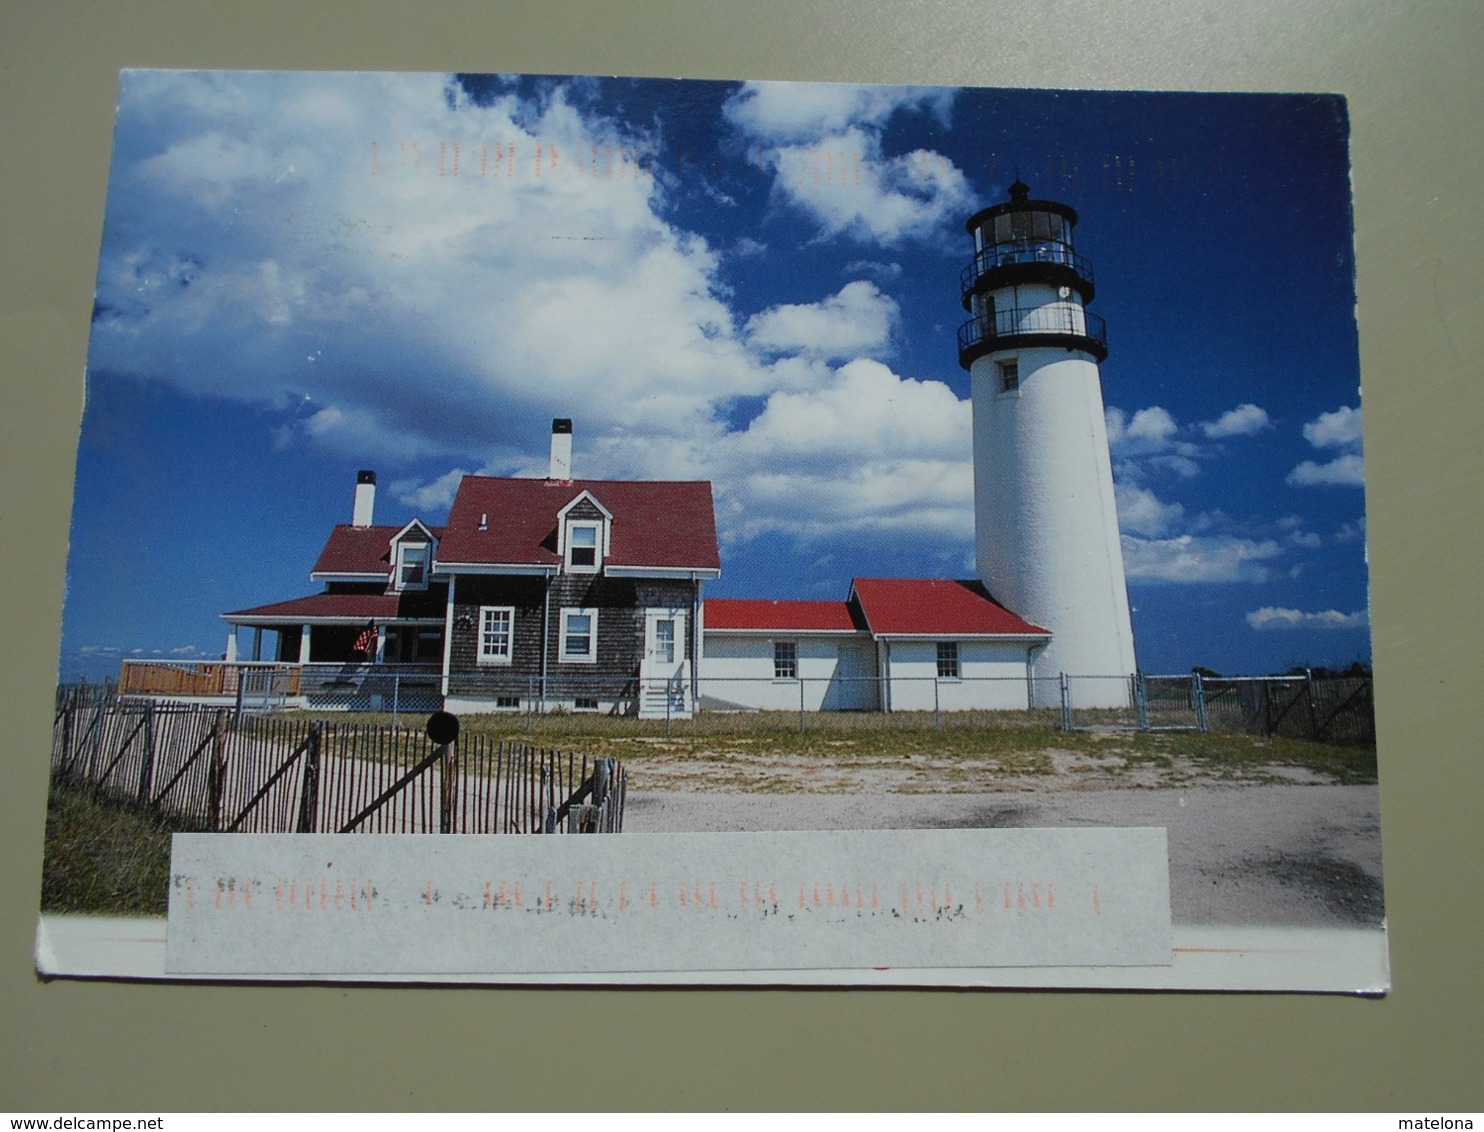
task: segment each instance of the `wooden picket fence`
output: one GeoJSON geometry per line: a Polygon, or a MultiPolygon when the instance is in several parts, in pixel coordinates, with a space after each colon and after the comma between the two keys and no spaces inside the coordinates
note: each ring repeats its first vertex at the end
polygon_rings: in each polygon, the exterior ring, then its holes
{"type": "Polygon", "coordinates": [[[524,743],[465,734],[452,744],[437,745],[418,731],[275,716],[249,717],[236,724],[230,711],[191,705],[168,705],[97,697],[59,702],[54,726],[51,762],[53,775],[107,797],[125,799],[203,830],[227,832],[545,833],[621,832],[627,781],[622,766],[610,757],[593,760],[524,743]]]}

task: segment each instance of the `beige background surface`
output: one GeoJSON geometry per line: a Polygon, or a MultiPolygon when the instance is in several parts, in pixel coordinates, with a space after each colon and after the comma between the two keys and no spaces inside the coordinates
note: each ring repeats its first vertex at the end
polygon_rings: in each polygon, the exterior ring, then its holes
{"type": "Polygon", "coordinates": [[[1479,661],[1484,322],[1479,316],[1484,8],[1475,3],[1006,0],[606,4],[596,0],[543,3],[86,3],[10,0],[0,12],[0,535],[4,789],[0,798],[0,1111],[595,1107],[1178,1108],[1371,1109],[1446,1112],[1484,1105],[1484,977],[1478,968],[1484,927],[1484,762],[1479,661]],[[1296,996],[894,992],[490,990],[170,986],[36,981],[31,963],[71,478],[118,67],[459,69],[1001,85],[1341,92],[1351,100],[1385,856],[1395,990],[1382,1002],[1296,996]]]}

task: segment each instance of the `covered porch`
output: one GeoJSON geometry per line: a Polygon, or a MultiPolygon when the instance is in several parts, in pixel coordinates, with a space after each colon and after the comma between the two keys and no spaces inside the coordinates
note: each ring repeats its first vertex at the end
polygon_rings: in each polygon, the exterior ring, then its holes
{"type": "Polygon", "coordinates": [[[271,662],[288,665],[337,664],[360,665],[411,665],[443,667],[446,603],[424,590],[415,593],[389,594],[382,592],[328,592],[223,614],[229,627],[223,659],[227,664],[271,662]]]}

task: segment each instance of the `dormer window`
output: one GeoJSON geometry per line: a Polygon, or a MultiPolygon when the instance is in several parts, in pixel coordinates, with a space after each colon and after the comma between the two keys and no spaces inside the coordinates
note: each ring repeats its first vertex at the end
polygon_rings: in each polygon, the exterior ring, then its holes
{"type": "Polygon", "coordinates": [[[395,586],[397,590],[426,589],[431,562],[431,545],[427,543],[401,543],[398,548],[395,586]]]}
{"type": "Polygon", "coordinates": [[[574,572],[596,572],[601,564],[600,541],[600,523],[585,521],[571,521],[568,523],[566,545],[567,549],[566,562],[568,570],[574,572]]]}
{"type": "Polygon", "coordinates": [[[583,490],[557,513],[558,553],[564,571],[571,573],[598,573],[603,570],[604,562],[610,553],[612,514],[590,491],[583,490]]]}
{"type": "Polygon", "coordinates": [[[414,519],[391,539],[391,559],[390,588],[396,592],[428,589],[438,541],[435,533],[419,520],[414,519]]]}

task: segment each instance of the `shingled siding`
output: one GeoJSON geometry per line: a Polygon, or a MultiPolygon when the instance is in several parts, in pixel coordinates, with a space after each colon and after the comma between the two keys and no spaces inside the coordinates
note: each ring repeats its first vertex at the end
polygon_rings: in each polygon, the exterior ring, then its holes
{"type": "Polygon", "coordinates": [[[601,520],[605,517],[602,511],[589,499],[584,499],[572,506],[567,513],[567,518],[583,521],[590,520],[601,520]]]}
{"type": "MultiPolygon", "coordinates": [[[[609,578],[599,575],[573,574],[551,578],[549,600],[544,578],[461,575],[455,588],[454,627],[450,654],[451,694],[524,697],[542,671],[542,613],[549,612],[545,635],[548,694],[555,698],[589,697],[607,701],[636,696],[635,682],[644,650],[645,610],[652,607],[674,607],[690,611],[695,590],[692,582],[609,578]],[[480,608],[484,606],[513,606],[515,635],[510,665],[479,664],[477,656],[480,608]],[[587,607],[597,610],[597,662],[562,662],[559,656],[562,610],[587,607]]],[[[693,618],[688,613],[685,639],[678,643],[687,657],[693,655],[693,618]]]]}

